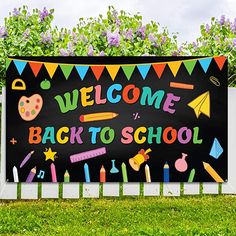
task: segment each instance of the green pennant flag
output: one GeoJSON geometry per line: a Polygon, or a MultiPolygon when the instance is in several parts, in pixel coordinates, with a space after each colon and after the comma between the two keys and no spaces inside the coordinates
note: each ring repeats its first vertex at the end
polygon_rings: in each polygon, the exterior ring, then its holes
{"type": "Polygon", "coordinates": [[[71,72],[74,66],[72,65],[60,65],[60,67],[67,81],[67,79],[68,79],[71,72]]]}
{"type": "Polygon", "coordinates": [[[132,66],[126,65],[124,66],[122,66],[123,71],[126,76],[129,81],[135,68],[135,66],[131,65],[132,66]]]}
{"type": "Polygon", "coordinates": [[[6,70],[7,70],[11,62],[11,60],[7,58],[6,61],[5,65],[6,63],[6,70]]]}
{"type": "Polygon", "coordinates": [[[189,61],[183,61],[185,67],[189,74],[190,75],[191,75],[194,68],[196,64],[197,60],[191,60],[189,61]]]}

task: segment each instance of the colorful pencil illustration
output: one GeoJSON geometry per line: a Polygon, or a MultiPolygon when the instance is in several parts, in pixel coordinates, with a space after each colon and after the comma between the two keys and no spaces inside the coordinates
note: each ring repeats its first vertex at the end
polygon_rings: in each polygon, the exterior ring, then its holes
{"type": "Polygon", "coordinates": [[[35,151],[30,151],[32,152],[28,153],[21,163],[20,166],[21,169],[28,161],[31,157],[34,152],[35,151]]]}
{"type": "Polygon", "coordinates": [[[193,181],[195,174],[195,169],[193,168],[190,173],[189,175],[188,182],[193,182],[193,181]]]}
{"type": "Polygon", "coordinates": [[[151,182],[150,168],[149,167],[147,163],[145,166],[145,170],[146,182],[151,182]]]}
{"type": "Polygon", "coordinates": [[[70,176],[68,170],[66,170],[64,176],[64,182],[66,183],[70,182],[70,176]]]}
{"type": "Polygon", "coordinates": [[[32,182],[36,174],[36,167],[35,167],[32,169],[31,170],[26,180],[27,184],[28,183],[32,182]]]}
{"type": "Polygon", "coordinates": [[[90,122],[94,121],[107,120],[112,119],[118,116],[118,114],[113,112],[101,112],[99,113],[94,113],[82,115],[80,115],[80,121],[83,122],[90,122]]]}
{"type": "Polygon", "coordinates": [[[121,166],[122,172],[123,182],[128,182],[128,178],[127,173],[126,164],[123,162],[121,166]]]}
{"type": "Polygon", "coordinates": [[[101,183],[105,183],[106,181],[106,171],[103,165],[102,166],[100,170],[100,181],[101,183]]]}
{"type": "Polygon", "coordinates": [[[19,182],[18,171],[16,167],[14,165],[13,170],[13,176],[14,182],[19,182]]]}
{"type": "Polygon", "coordinates": [[[84,166],[85,182],[90,182],[90,178],[89,167],[87,163],[85,163],[84,166]]]}
{"type": "Polygon", "coordinates": [[[166,162],[163,168],[163,181],[165,182],[169,182],[169,166],[167,162],[166,162]]]}
{"type": "Polygon", "coordinates": [[[209,163],[203,162],[204,169],[207,171],[216,182],[224,182],[224,181],[218,174],[211,166],[209,163]]]}
{"type": "Polygon", "coordinates": [[[50,167],[51,171],[51,174],[52,182],[57,182],[57,178],[56,169],[54,163],[51,163],[50,167]]]}

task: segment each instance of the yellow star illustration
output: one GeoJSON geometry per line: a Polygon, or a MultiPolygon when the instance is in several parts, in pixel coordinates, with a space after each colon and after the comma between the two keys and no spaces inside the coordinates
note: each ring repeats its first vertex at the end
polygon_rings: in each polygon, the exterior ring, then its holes
{"type": "Polygon", "coordinates": [[[53,152],[51,148],[48,149],[48,150],[44,152],[46,158],[45,161],[49,160],[50,158],[53,162],[55,160],[55,156],[57,153],[58,152],[53,152]]]}

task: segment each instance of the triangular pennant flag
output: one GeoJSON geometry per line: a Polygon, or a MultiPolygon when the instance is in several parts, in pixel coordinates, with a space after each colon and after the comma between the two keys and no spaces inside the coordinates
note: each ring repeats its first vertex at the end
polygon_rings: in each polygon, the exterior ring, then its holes
{"type": "Polygon", "coordinates": [[[114,81],[115,78],[120,68],[120,65],[106,65],[106,68],[112,79],[114,81]]]}
{"type": "Polygon", "coordinates": [[[19,75],[21,75],[27,63],[28,62],[22,61],[14,60],[14,63],[18,71],[19,75]]]}
{"type": "Polygon", "coordinates": [[[31,68],[33,73],[34,73],[34,74],[36,78],[43,64],[38,62],[29,62],[29,64],[31,68]]]}
{"type": "Polygon", "coordinates": [[[135,68],[135,66],[129,65],[125,65],[121,67],[123,68],[122,69],[128,80],[130,80],[131,77],[135,68]]]}
{"type": "Polygon", "coordinates": [[[85,65],[81,65],[79,66],[75,66],[76,69],[81,79],[82,80],[83,80],[89,68],[90,67],[85,65]]]}
{"type": "Polygon", "coordinates": [[[174,62],[170,62],[166,63],[168,64],[171,71],[174,77],[176,77],[178,71],[181,65],[182,61],[172,61],[174,62]]]}
{"type": "Polygon", "coordinates": [[[183,61],[183,63],[185,67],[189,74],[190,75],[191,75],[196,64],[197,60],[190,60],[188,61],[183,61]]]}
{"type": "Polygon", "coordinates": [[[223,67],[226,60],[226,57],[224,56],[220,56],[218,57],[214,57],[214,59],[216,63],[217,64],[219,69],[222,70],[223,67]]]}
{"type": "Polygon", "coordinates": [[[94,65],[92,66],[91,67],[91,68],[96,79],[99,80],[102,73],[105,67],[106,66],[100,65],[94,65]]]}
{"type": "Polygon", "coordinates": [[[223,149],[217,138],[214,138],[214,139],[209,155],[216,159],[218,159],[223,152],[223,149]]]}
{"type": "Polygon", "coordinates": [[[60,65],[60,67],[66,79],[66,81],[69,77],[74,66],[72,65],[60,65]]]}
{"type": "Polygon", "coordinates": [[[145,79],[148,73],[151,66],[151,64],[145,64],[141,65],[137,65],[137,67],[143,79],[145,79]]]}
{"type": "Polygon", "coordinates": [[[160,79],[165,68],[166,64],[152,64],[153,67],[156,73],[159,78],[160,79]]]}
{"type": "Polygon", "coordinates": [[[7,58],[5,63],[6,67],[6,71],[7,70],[11,62],[11,60],[7,58]]]}
{"type": "Polygon", "coordinates": [[[201,64],[202,68],[204,71],[206,73],[212,60],[212,58],[202,58],[204,59],[199,59],[199,63],[201,64]]]}
{"type": "Polygon", "coordinates": [[[50,77],[52,78],[58,66],[58,64],[54,63],[44,63],[46,69],[50,77]]]}

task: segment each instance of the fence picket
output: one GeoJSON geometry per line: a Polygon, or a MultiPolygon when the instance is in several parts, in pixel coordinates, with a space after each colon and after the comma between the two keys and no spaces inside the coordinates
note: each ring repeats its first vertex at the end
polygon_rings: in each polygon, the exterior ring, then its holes
{"type": "Polygon", "coordinates": [[[219,192],[219,184],[217,183],[203,183],[203,193],[206,194],[218,194],[219,192]]]}
{"type": "Polygon", "coordinates": [[[180,196],[180,183],[163,183],[163,195],[166,196],[180,196]]]}
{"type": "Polygon", "coordinates": [[[86,198],[99,198],[99,183],[83,183],[83,197],[86,198]]]}
{"type": "Polygon", "coordinates": [[[184,194],[187,195],[196,195],[200,193],[200,184],[198,183],[184,183],[184,194]]]}
{"type": "Polygon", "coordinates": [[[64,183],[63,186],[63,190],[62,197],[65,198],[71,199],[75,199],[79,198],[79,184],[77,183],[64,183]]]}
{"type": "Polygon", "coordinates": [[[144,196],[159,196],[160,194],[160,184],[158,183],[144,183],[144,196]]]}
{"type": "Polygon", "coordinates": [[[124,183],[123,186],[123,195],[130,196],[135,196],[140,195],[140,183],[124,183]]]}
{"type": "Polygon", "coordinates": [[[59,198],[59,184],[55,183],[42,183],[42,198],[59,198]]]}
{"type": "Polygon", "coordinates": [[[38,183],[21,183],[21,199],[38,199],[38,183]]]}
{"type": "Polygon", "coordinates": [[[103,196],[119,196],[120,184],[118,183],[104,183],[103,186],[103,196]]]}

